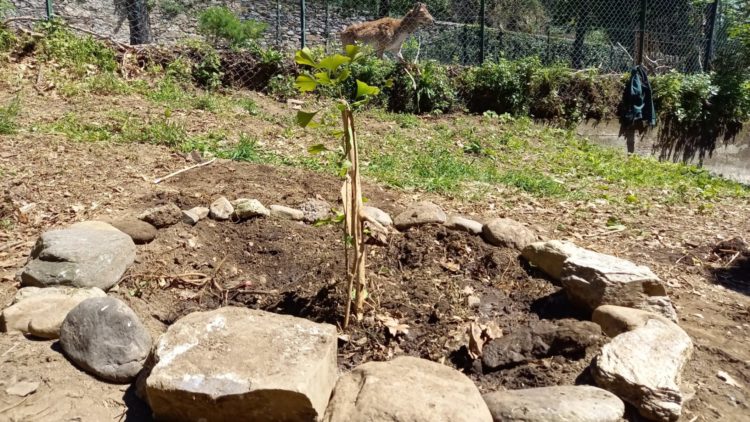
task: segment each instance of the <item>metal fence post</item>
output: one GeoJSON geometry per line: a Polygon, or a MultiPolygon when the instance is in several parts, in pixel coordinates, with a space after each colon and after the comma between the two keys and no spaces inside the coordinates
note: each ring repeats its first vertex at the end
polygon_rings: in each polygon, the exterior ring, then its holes
{"type": "Polygon", "coordinates": [[[325,0],[325,31],[324,29],[325,35],[325,45],[326,53],[328,52],[329,44],[330,32],[329,21],[330,11],[329,4],[329,0],[325,0]]]}
{"type": "Polygon", "coordinates": [[[483,64],[485,57],[485,0],[480,0],[480,64],[483,64]]]}
{"type": "Polygon", "coordinates": [[[53,16],[53,13],[52,0],[46,0],[46,10],[47,20],[51,20],[53,16]]]}
{"type": "Polygon", "coordinates": [[[704,71],[710,71],[711,63],[713,58],[715,38],[716,21],[719,13],[720,0],[715,0],[711,6],[711,14],[708,25],[707,30],[707,41],[704,59],[703,67],[704,71]]]}
{"type": "Polygon", "coordinates": [[[300,41],[301,39],[301,48],[306,48],[306,13],[305,0],[300,0],[300,6],[301,36],[300,41]]]}
{"type": "Polygon", "coordinates": [[[280,29],[280,19],[281,9],[280,0],[277,0],[276,3],[276,23],[275,21],[276,27],[276,46],[279,47],[281,46],[280,29]]]}
{"type": "Polygon", "coordinates": [[[641,66],[643,62],[644,50],[644,44],[646,28],[646,18],[647,0],[641,0],[640,19],[640,36],[638,50],[639,48],[637,59],[637,65],[641,66]]]}

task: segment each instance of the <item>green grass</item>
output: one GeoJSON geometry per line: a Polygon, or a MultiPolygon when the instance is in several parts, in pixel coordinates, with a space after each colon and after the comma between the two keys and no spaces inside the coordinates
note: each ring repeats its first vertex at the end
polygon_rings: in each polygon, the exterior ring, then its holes
{"type": "Polygon", "coordinates": [[[6,107],[0,107],[0,135],[8,135],[16,133],[17,129],[17,124],[16,119],[20,110],[20,97],[15,97],[6,107]]]}
{"type": "Polygon", "coordinates": [[[82,142],[97,142],[110,140],[115,136],[110,125],[103,125],[96,123],[83,121],[79,116],[74,113],[68,113],[60,119],[44,128],[48,132],[62,134],[72,140],[82,142]]]}

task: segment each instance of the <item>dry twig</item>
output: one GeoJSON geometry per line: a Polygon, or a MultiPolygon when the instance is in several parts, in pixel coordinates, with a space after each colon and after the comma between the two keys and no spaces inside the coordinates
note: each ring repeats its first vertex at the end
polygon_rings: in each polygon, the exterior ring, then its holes
{"type": "Polygon", "coordinates": [[[154,183],[157,184],[183,173],[193,169],[201,167],[206,166],[214,162],[216,158],[211,159],[211,160],[191,166],[175,172],[161,178],[154,179],[154,183]]]}

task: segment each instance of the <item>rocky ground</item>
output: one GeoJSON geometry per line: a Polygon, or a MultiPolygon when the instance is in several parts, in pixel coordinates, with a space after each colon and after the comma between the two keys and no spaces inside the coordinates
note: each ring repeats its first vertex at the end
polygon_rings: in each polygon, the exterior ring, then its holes
{"type": "MultiPolygon", "coordinates": [[[[663,348],[665,368],[682,373],[684,405],[680,421],[745,420],[750,414],[750,355],[745,347],[750,331],[746,251],[741,243],[722,242],[748,233],[742,204],[721,204],[710,216],[686,217],[667,209],[655,210],[650,220],[637,223],[648,235],[599,230],[596,206],[519,197],[516,206],[495,207],[492,198],[482,203],[466,203],[426,194],[409,194],[366,184],[368,203],[396,216],[416,202],[428,199],[450,214],[460,214],[484,223],[500,217],[510,217],[536,236],[574,241],[577,245],[648,266],[660,280],[676,310],[677,321],[694,346],[688,363],[673,358],[688,355],[685,337],[671,329],[669,318],[612,317],[618,321],[630,321],[625,329],[601,333],[589,326],[590,310],[561,293],[566,282],[529,265],[513,242],[492,241],[497,237],[477,235],[434,224],[389,234],[387,245],[370,247],[368,273],[373,284],[366,319],[348,332],[337,334],[337,370],[345,374],[367,361],[386,361],[403,354],[423,358],[462,370],[481,393],[571,384],[604,385],[638,407],[642,397],[618,390],[617,363],[606,357],[622,355],[611,347],[670,339],[672,346],[663,348]],[[556,231],[561,224],[576,228],[572,235],[556,231]],[[477,343],[488,343],[479,357],[477,343]],[[599,363],[588,369],[595,355],[599,363]],[[606,338],[621,333],[614,342],[606,338]]],[[[78,221],[135,219],[148,209],[171,203],[182,210],[209,206],[217,197],[256,199],[267,207],[274,204],[309,210],[312,199],[337,206],[338,180],[291,168],[218,161],[155,185],[152,180],[194,163],[159,147],[74,143],[45,136],[28,134],[3,140],[2,176],[4,224],[0,233],[0,303],[8,306],[18,290],[17,273],[24,267],[38,237],[47,229],[66,227],[78,221]]],[[[298,316],[316,322],[338,325],[343,311],[341,233],[335,225],[317,226],[275,216],[238,221],[205,218],[194,225],[181,221],[160,228],[151,242],[135,245],[135,261],[108,295],[126,303],[150,340],[156,342],[165,330],[192,313],[230,305],[298,316]]],[[[86,362],[77,361],[63,340],[41,340],[12,333],[0,335],[0,420],[148,420],[150,412],[131,385],[103,382],[106,372],[92,378],[86,362]]],[[[637,408],[629,403],[626,413],[628,419],[639,420],[637,408]]],[[[227,356],[213,355],[217,366],[227,356]]],[[[333,402],[346,401],[343,391],[333,402]]],[[[389,371],[362,367],[357,371],[389,371]]],[[[489,408],[502,413],[501,404],[489,408]]],[[[44,334],[43,322],[34,325],[44,334]]]]}

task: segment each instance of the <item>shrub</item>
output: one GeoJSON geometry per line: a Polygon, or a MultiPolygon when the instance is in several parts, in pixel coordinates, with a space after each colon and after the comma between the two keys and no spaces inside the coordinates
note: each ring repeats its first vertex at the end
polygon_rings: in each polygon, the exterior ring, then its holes
{"type": "Polygon", "coordinates": [[[433,61],[428,61],[419,65],[419,73],[410,72],[410,76],[402,64],[397,67],[393,78],[393,85],[389,92],[389,108],[393,111],[415,113],[446,112],[453,108],[456,101],[456,93],[454,84],[449,76],[447,68],[433,61]]]}
{"type": "Polygon", "coordinates": [[[529,58],[516,61],[510,61],[502,58],[495,62],[487,62],[481,66],[469,68],[461,77],[459,90],[469,110],[475,112],[493,111],[499,114],[508,113],[514,115],[521,115],[528,111],[530,99],[529,94],[532,78],[542,65],[537,58],[529,58]]]}
{"type": "Polygon", "coordinates": [[[192,74],[195,81],[201,86],[213,91],[221,87],[224,74],[221,59],[217,51],[209,47],[205,47],[196,53],[200,58],[193,68],[192,74]]]}
{"type": "Polygon", "coordinates": [[[198,32],[203,35],[215,46],[227,46],[231,48],[237,48],[248,47],[249,43],[261,37],[267,26],[267,24],[251,20],[241,21],[231,10],[224,6],[206,8],[199,16],[198,32]]]}
{"type": "Polygon", "coordinates": [[[89,36],[79,36],[73,33],[56,20],[41,22],[40,27],[46,34],[42,43],[42,59],[56,61],[72,70],[78,76],[85,75],[91,66],[101,71],[114,72],[118,68],[114,51],[103,43],[89,36]]]}
{"type": "Polygon", "coordinates": [[[20,99],[17,97],[12,100],[10,104],[5,107],[0,107],[0,135],[4,135],[13,134],[16,132],[17,128],[16,118],[20,110],[20,99]]]}

